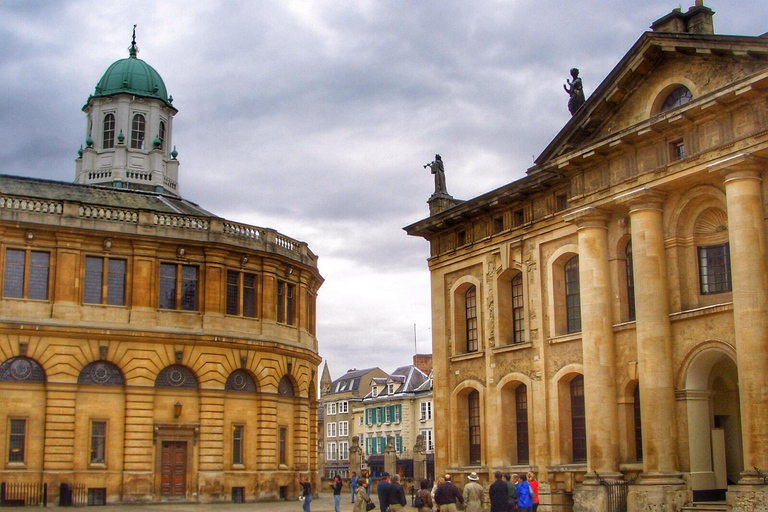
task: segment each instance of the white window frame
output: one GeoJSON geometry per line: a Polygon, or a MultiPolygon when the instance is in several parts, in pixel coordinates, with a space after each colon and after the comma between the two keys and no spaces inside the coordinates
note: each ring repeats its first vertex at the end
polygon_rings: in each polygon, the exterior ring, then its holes
{"type": "Polygon", "coordinates": [[[434,446],[433,429],[420,429],[419,434],[424,436],[425,444],[425,449],[428,451],[434,451],[434,446]]]}
{"type": "Polygon", "coordinates": [[[378,386],[372,386],[371,390],[372,396],[373,397],[377,397],[378,395],[378,386]]]}
{"type": "Polygon", "coordinates": [[[348,443],[347,441],[343,441],[338,443],[338,459],[341,460],[348,460],[349,458],[349,448],[348,443]]]}
{"type": "Polygon", "coordinates": [[[326,415],[336,415],[337,413],[337,405],[334,401],[330,403],[326,404],[326,415]]]}
{"type": "Polygon", "coordinates": [[[426,421],[432,419],[432,401],[425,401],[420,403],[420,421],[426,421]]]}
{"type": "Polygon", "coordinates": [[[387,394],[391,395],[394,394],[395,390],[395,384],[391,383],[387,385],[387,394]]]}
{"type": "Polygon", "coordinates": [[[326,446],[326,456],[327,460],[336,460],[337,454],[337,446],[335,442],[329,442],[326,446]]]}
{"type": "Polygon", "coordinates": [[[338,423],[338,437],[347,437],[349,434],[349,422],[347,421],[341,421],[339,422],[338,423]]]}
{"type": "Polygon", "coordinates": [[[348,409],[348,402],[346,401],[342,401],[338,402],[338,414],[346,414],[349,412],[348,409]]]}
{"type": "Polygon", "coordinates": [[[329,422],[328,424],[327,422],[326,433],[326,437],[330,438],[334,438],[336,437],[337,427],[336,429],[337,425],[335,422],[329,422]]]}

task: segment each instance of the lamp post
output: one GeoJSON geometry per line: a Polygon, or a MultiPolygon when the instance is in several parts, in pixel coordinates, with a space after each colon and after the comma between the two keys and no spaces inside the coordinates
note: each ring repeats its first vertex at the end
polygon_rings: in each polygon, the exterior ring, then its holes
{"type": "Polygon", "coordinates": [[[181,416],[182,410],[183,405],[179,402],[177,401],[174,405],[173,407],[174,411],[174,418],[177,419],[181,416]]]}

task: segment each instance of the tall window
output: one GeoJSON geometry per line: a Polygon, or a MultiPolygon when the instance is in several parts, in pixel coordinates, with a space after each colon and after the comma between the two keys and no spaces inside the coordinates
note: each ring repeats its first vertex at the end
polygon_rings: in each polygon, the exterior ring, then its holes
{"type": "Polygon", "coordinates": [[[517,449],[517,464],[526,464],[529,462],[528,431],[528,416],[527,389],[525,385],[521,384],[515,389],[516,419],[517,449]]]}
{"type": "Polygon", "coordinates": [[[338,452],[339,456],[339,460],[348,460],[349,458],[349,453],[348,442],[346,441],[341,441],[343,442],[339,442],[338,452]]]}
{"type": "Polygon", "coordinates": [[[85,272],[83,290],[83,303],[94,304],[125,305],[125,290],[126,260],[87,256],[85,260],[85,272]]]}
{"type": "Polygon", "coordinates": [[[641,409],[639,388],[639,384],[635,386],[634,395],[634,434],[635,438],[636,460],[639,462],[643,460],[642,438],[641,409]]]}
{"type": "Polygon", "coordinates": [[[243,464],[243,437],[244,427],[241,425],[234,425],[232,429],[232,464],[243,464]]]}
{"type": "Polygon", "coordinates": [[[103,149],[109,149],[114,147],[115,133],[115,118],[113,114],[110,113],[105,115],[103,123],[103,138],[102,145],[103,149]]]}
{"type": "Polygon", "coordinates": [[[433,431],[432,429],[420,429],[418,434],[423,435],[425,448],[428,452],[434,450],[433,431]]]}
{"type": "Polygon", "coordinates": [[[160,270],[160,290],[159,305],[160,309],[178,309],[190,311],[196,311],[198,308],[198,266],[166,263],[161,263],[160,270]]]}
{"type": "Polygon", "coordinates": [[[330,403],[326,404],[326,414],[329,415],[335,415],[337,410],[337,405],[334,401],[334,403],[330,403]]]}
{"type": "Polygon", "coordinates": [[[295,305],[294,301],[295,285],[282,281],[278,281],[277,286],[277,322],[281,323],[285,323],[289,325],[294,325],[294,320],[295,305]]]}
{"type": "Polygon", "coordinates": [[[326,437],[336,437],[336,428],[337,424],[335,422],[331,422],[327,424],[327,428],[326,437]]]}
{"type": "Polygon", "coordinates": [[[327,460],[336,460],[337,455],[336,446],[337,448],[336,442],[331,442],[327,443],[327,460]]]}
{"type": "Polygon", "coordinates": [[[579,263],[578,256],[573,256],[564,266],[566,294],[567,333],[572,333],[581,331],[580,294],[579,271],[579,263]]]}
{"type": "Polygon", "coordinates": [[[26,250],[6,249],[3,289],[3,296],[11,298],[22,298],[42,300],[48,300],[49,253],[26,250]]]}
{"type": "Polygon", "coordinates": [[[424,421],[432,419],[432,401],[424,401],[426,402],[421,402],[420,407],[420,420],[424,421]]]}
{"type": "Polygon", "coordinates": [[[287,464],[287,427],[281,426],[279,429],[279,464],[283,465],[287,464]]]}
{"type": "Polygon", "coordinates": [[[256,316],[256,274],[246,273],[231,270],[227,270],[226,314],[231,315],[240,315],[252,318],[256,316]]]}
{"type": "Polygon", "coordinates": [[[465,294],[465,307],[467,352],[474,352],[478,351],[477,313],[476,300],[476,288],[474,285],[469,288],[465,294]]]}
{"type": "Polygon", "coordinates": [[[164,144],[166,133],[165,121],[160,121],[158,128],[158,138],[160,142],[159,150],[160,149],[164,149],[164,144]]]}
{"type": "Polygon", "coordinates": [[[468,413],[469,439],[469,465],[479,465],[481,460],[480,423],[480,413],[479,392],[474,390],[467,395],[468,413]]]}
{"type": "Polygon", "coordinates": [[[339,414],[347,414],[348,412],[348,402],[346,401],[340,401],[338,404],[338,410],[339,414]]]}
{"type": "Polygon", "coordinates": [[[23,463],[25,459],[25,447],[26,425],[26,419],[10,419],[9,440],[9,444],[8,463],[23,463]]]}
{"type": "Polygon", "coordinates": [[[135,114],[133,118],[132,124],[131,135],[131,148],[136,149],[144,149],[145,129],[145,117],[141,114],[135,114]]]}
{"type": "Polygon", "coordinates": [[[573,455],[573,462],[585,462],[587,458],[586,429],[585,414],[584,385],[584,381],[583,376],[578,376],[570,382],[571,408],[571,422],[573,455]]]}
{"type": "Polygon", "coordinates": [[[521,343],[525,341],[525,322],[523,296],[523,285],[522,274],[517,274],[512,280],[511,284],[512,296],[513,335],[513,343],[521,343]]]}
{"type": "Polygon", "coordinates": [[[633,269],[632,248],[631,241],[627,243],[625,250],[626,260],[625,258],[626,266],[626,280],[627,292],[628,314],[628,318],[631,322],[636,319],[635,306],[634,283],[633,269]]]}
{"type": "Polygon", "coordinates": [[[700,287],[701,294],[714,294],[728,292],[732,290],[730,265],[729,244],[698,247],[700,287]]]}
{"type": "Polygon", "coordinates": [[[95,464],[101,464],[105,463],[106,437],[106,429],[107,425],[105,421],[93,421],[91,424],[91,440],[90,463],[95,464]]]}
{"type": "Polygon", "coordinates": [[[338,424],[338,433],[339,437],[347,437],[349,434],[348,421],[340,421],[338,424]]]}

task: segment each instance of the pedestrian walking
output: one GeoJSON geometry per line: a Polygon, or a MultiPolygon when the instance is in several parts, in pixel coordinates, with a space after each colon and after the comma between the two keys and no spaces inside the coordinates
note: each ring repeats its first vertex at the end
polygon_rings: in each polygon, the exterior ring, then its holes
{"type": "Polygon", "coordinates": [[[356,472],[353,471],[351,475],[352,475],[349,482],[351,494],[351,503],[355,503],[355,496],[358,485],[359,479],[356,473],[356,472]]]}
{"type": "Polygon", "coordinates": [[[468,478],[469,482],[465,486],[462,493],[466,507],[466,512],[482,512],[482,505],[484,494],[484,489],[478,482],[479,478],[476,472],[471,472],[468,478]]]}
{"type": "Polygon", "coordinates": [[[419,512],[428,512],[432,511],[434,505],[434,501],[431,493],[429,489],[430,488],[428,479],[422,479],[420,483],[420,489],[416,492],[415,505],[419,512]]]}
{"type": "Polygon", "coordinates": [[[330,486],[333,490],[334,506],[335,512],[341,512],[340,507],[341,491],[343,484],[341,477],[338,475],[336,475],[334,481],[330,486]]]}
{"type": "Polygon", "coordinates": [[[367,504],[371,502],[371,499],[368,493],[368,479],[361,477],[359,484],[356,490],[355,503],[354,502],[353,512],[367,512],[367,504]]]}
{"type": "Polygon", "coordinates": [[[405,509],[407,502],[403,488],[400,482],[400,476],[396,474],[391,477],[391,482],[387,492],[387,501],[389,508],[389,512],[399,512],[405,509]]]}
{"type": "Polygon", "coordinates": [[[377,491],[379,500],[380,512],[387,512],[388,504],[388,491],[390,486],[389,477],[390,476],[388,472],[383,472],[380,480],[377,486],[377,491]]]}
{"type": "Polygon", "coordinates": [[[302,476],[299,482],[302,487],[302,493],[301,498],[303,498],[303,505],[302,507],[304,512],[311,512],[310,505],[312,498],[311,484],[309,482],[307,476],[302,476]]]}

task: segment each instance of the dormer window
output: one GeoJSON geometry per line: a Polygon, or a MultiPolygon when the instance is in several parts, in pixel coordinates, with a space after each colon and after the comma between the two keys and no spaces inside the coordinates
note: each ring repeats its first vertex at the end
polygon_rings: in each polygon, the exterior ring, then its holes
{"type": "Polygon", "coordinates": [[[372,397],[377,397],[378,395],[378,386],[373,386],[372,389],[371,394],[372,392],[372,397]]]}
{"type": "Polygon", "coordinates": [[[661,108],[661,112],[669,110],[686,104],[692,100],[692,93],[686,86],[679,86],[672,91],[666,98],[663,103],[661,108]]]}
{"type": "Polygon", "coordinates": [[[388,385],[387,393],[391,395],[394,394],[395,390],[395,384],[391,383],[388,385]]]}

